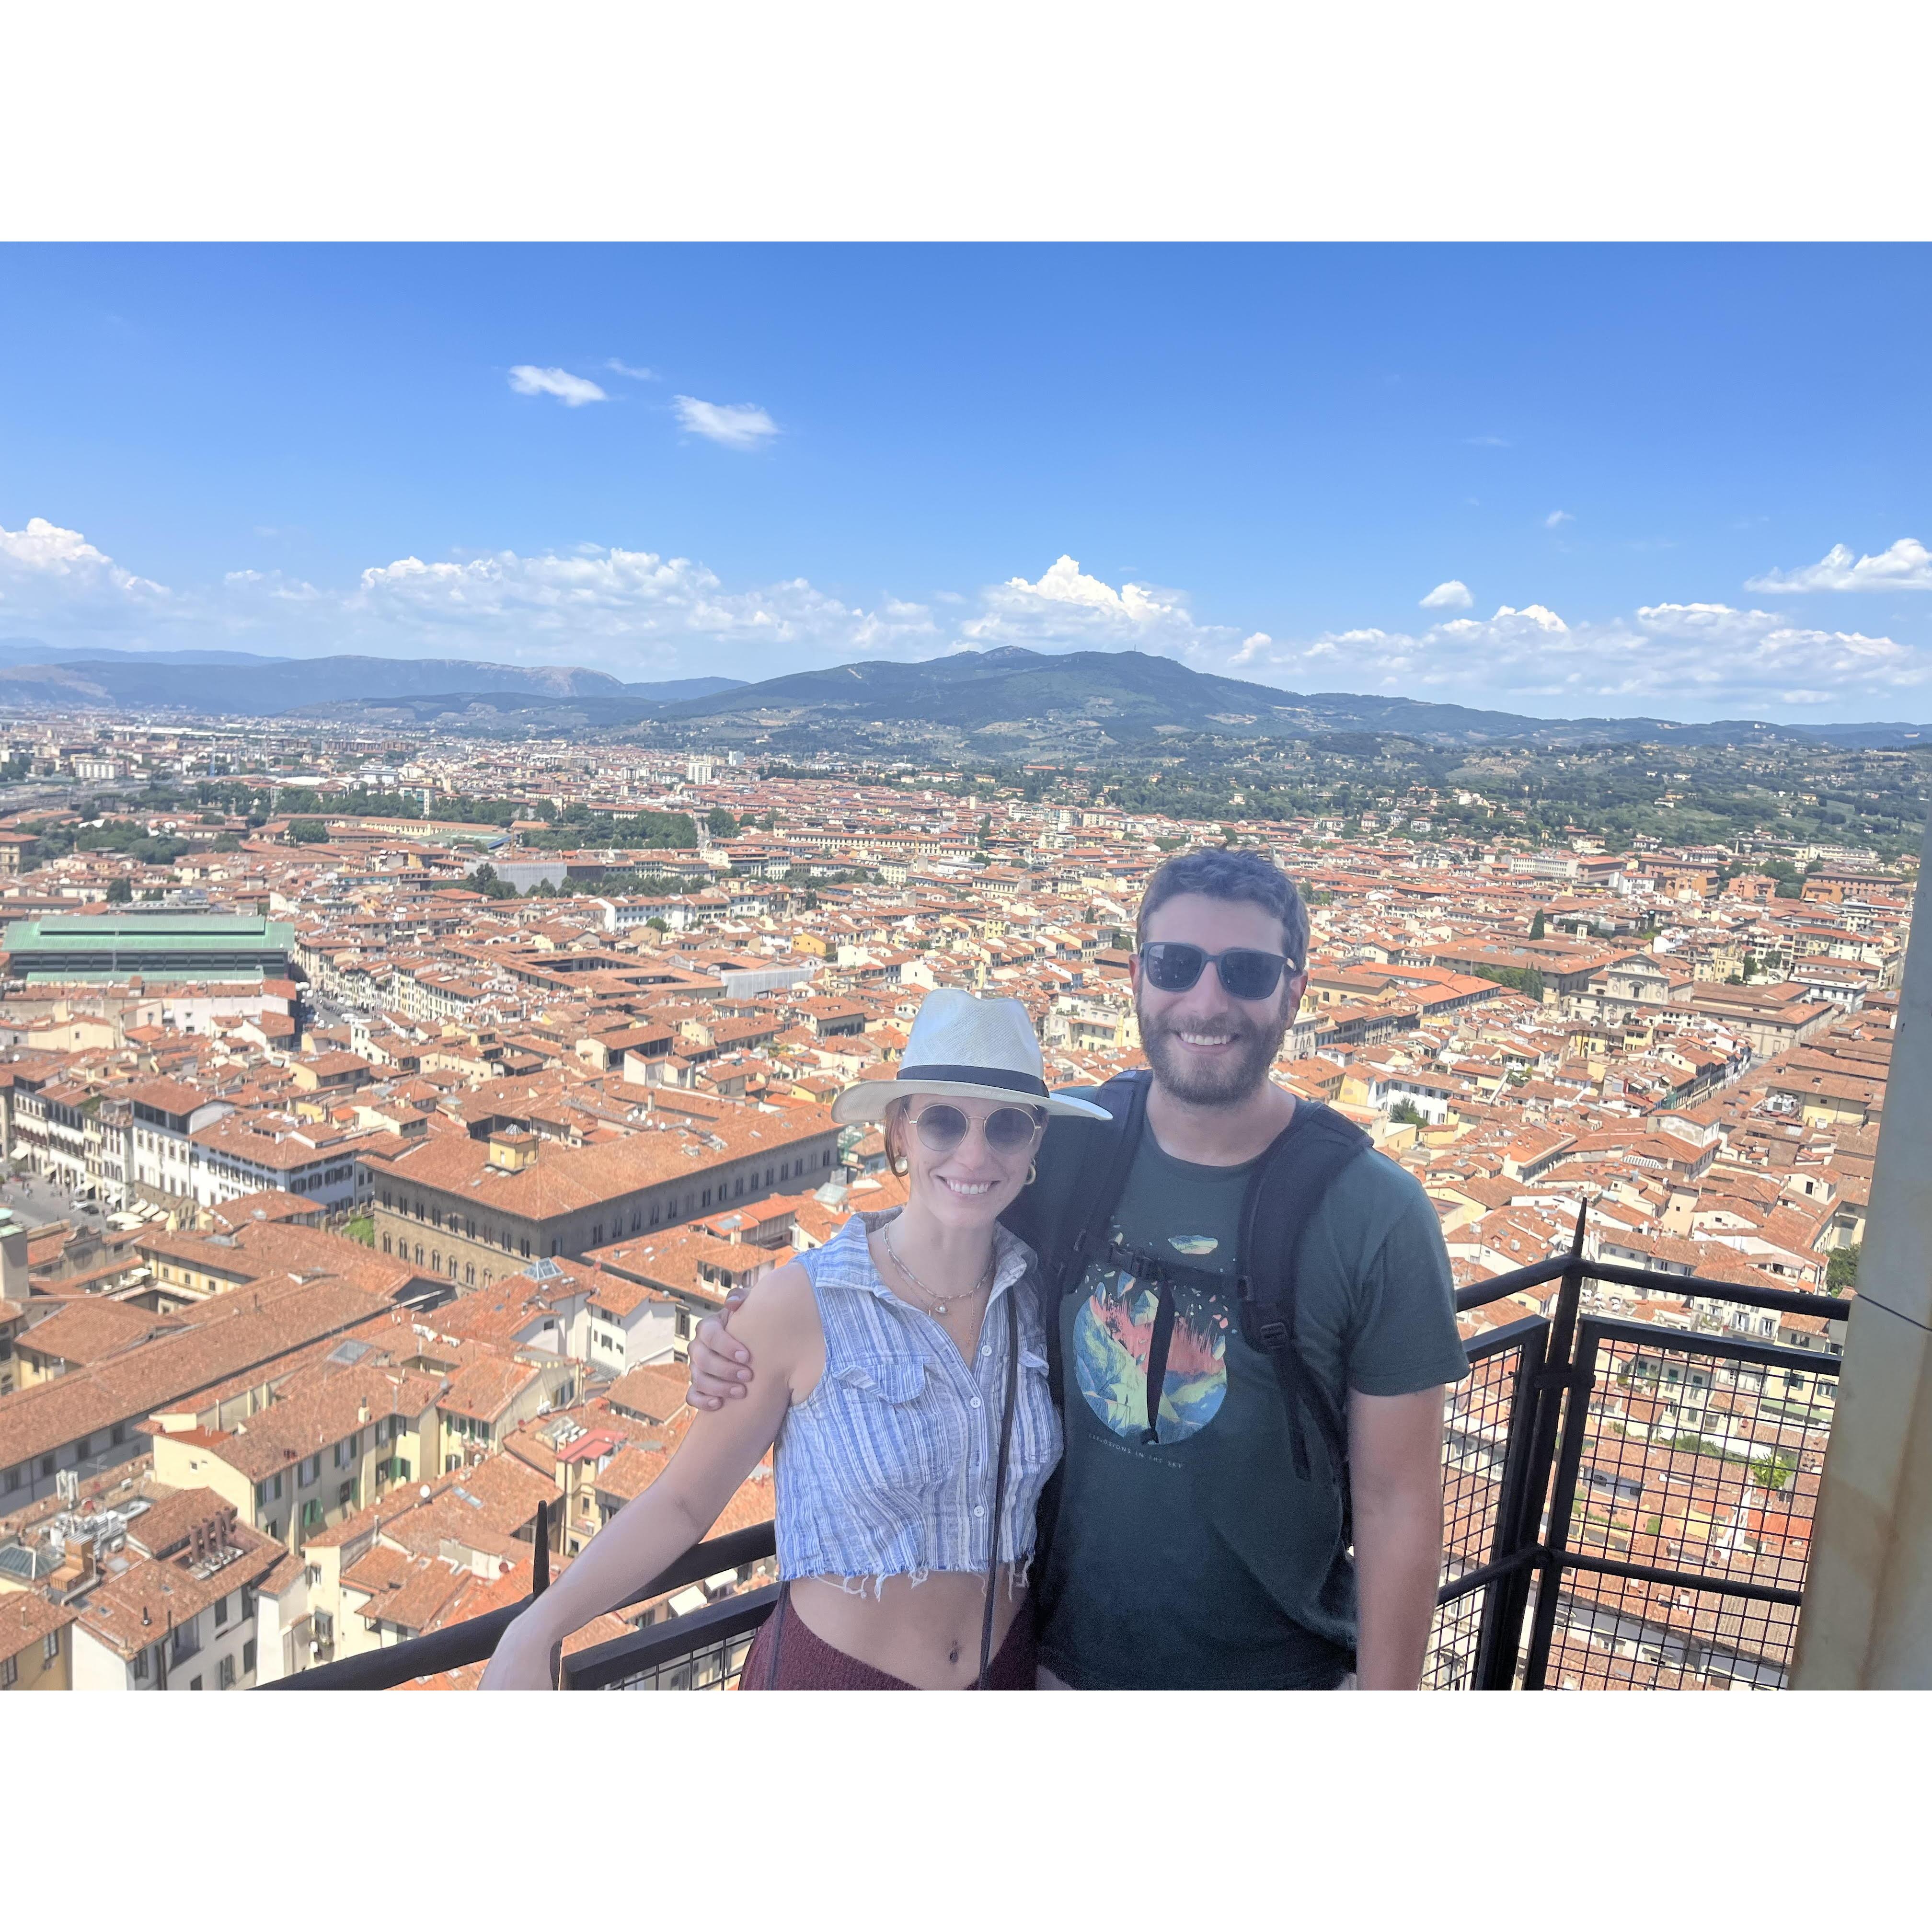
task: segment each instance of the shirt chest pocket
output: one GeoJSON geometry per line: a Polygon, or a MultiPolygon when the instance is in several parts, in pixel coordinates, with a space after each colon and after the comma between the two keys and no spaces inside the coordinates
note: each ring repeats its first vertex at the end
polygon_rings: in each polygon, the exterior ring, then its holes
{"type": "Polygon", "coordinates": [[[1058,1460],[1062,1448],[1059,1420],[1052,1397],[1049,1366],[1044,1352],[1030,1342],[1022,1342],[1014,1430],[1014,1470],[1009,1480],[1038,1474],[1042,1480],[1058,1460]]]}
{"type": "Polygon", "coordinates": [[[965,1421],[940,1373],[917,1357],[896,1355],[854,1357],[836,1371],[834,1376],[849,1428],[851,1454],[859,1462],[868,1484],[883,1491],[926,1492],[938,1488],[954,1474],[967,1450],[965,1421]]]}

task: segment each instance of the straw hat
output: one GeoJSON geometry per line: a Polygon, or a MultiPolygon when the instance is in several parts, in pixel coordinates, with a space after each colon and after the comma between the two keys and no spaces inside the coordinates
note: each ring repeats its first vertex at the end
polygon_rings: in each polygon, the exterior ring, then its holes
{"type": "Polygon", "coordinates": [[[863,1081],[841,1093],[832,1106],[833,1118],[842,1123],[880,1119],[892,1102],[919,1093],[1021,1103],[1042,1109],[1050,1115],[1101,1120],[1111,1118],[1106,1108],[1081,1100],[1048,1094],[1040,1046],[1023,1004],[1012,998],[980,998],[960,989],[938,988],[927,994],[914,1022],[895,1079],[863,1081]]]}

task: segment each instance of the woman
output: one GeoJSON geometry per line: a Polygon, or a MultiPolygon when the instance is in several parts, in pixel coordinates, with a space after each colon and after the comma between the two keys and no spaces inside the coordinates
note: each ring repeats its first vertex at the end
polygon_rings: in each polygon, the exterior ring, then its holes
{"type": "Polygon", "coordinates": [[[1032,1252],[997,1222],[1028,1180],[1041,1133],[1051,1115],[1105,1116],[1090,1103],[1048,1095],[1038,1043],[1021,1004],[941,988],[922,1003],[895,1080],[860,1082],[834,1103],[838,1121],[883,1120],[889,1157],[910,1186],[904,1209],[853,1217],[831,1241],[759,1280],[732,1325],[764,1368],[747,1398],[697,1415],[670,1464],[508,1628],[483,1679],[483,1688],[545,1688],[554,1681],[553,1655],[565,1635],[628,1598],[705,1533],[743,1480],[773,1444],[780,1600],[746,1660],[745,1688],[1024,1688],[1034,1684],[1030,1616],[1020,1615],[1038,1497],[1060,1454],[1032,1252]]]}

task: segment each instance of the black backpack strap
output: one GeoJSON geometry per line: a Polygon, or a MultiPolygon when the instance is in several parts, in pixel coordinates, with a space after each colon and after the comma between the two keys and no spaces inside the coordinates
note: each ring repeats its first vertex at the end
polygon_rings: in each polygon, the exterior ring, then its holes
{"type": "Polygon", "coordinates": [[[1019,1286],[1017,1282],[1006,1292],[1006,1351],[1003,1402],[991,1536],[991,1547],[983,1608],[980,1668],[976,1688],[982,1691],[988,1688],[1001,1532],[1017,1394],[1020,1335],[1016,1306],[1019,1286]]]}
{"type": "MultiPolygon", "coordinates": [[[[1134,1070],[1114,1077],[1091,1096],[1112,1118],[1106,1123],[1063,1120],[1050,1130],[1042,1144],[1036,1179],[1002,1218],[1010,1231],[1027,1241],[1039,1257],[1039,1279],[1050,1396],[1057,1412],[1064,1407],[1060,1307],[1063,1296],[1078,1285],[1093,1254],[1110,1243],[1112,1214],[1125,1188],[1143,1129],[1150,1077],[1145,1070],[1134,1070]]],[[[1064,1460],[1049,1476],[1038,1506],[1035,1569],[1043,1576],[1063,1483],[1064,1460]]]]}
{"type": "Polygon", "coordinates": [[[1153,1284],[1156,1297],[1156,1311],[1150,1336],[1146,1378],[1146,1404],[1147,1424],[1141,1438],[1144,1444],[1157,1444],[1160,1403],[1176,1313],[1174,1284],[1164,1270],[1156,1276],[1153,1284]]]}
{"type": "Polygon", "coordinates": [[[1064,1120],[1052,1125],[1040,1146],[1036,1178],[1001,1217],[1008,1229],[1032,1246],[1039,1258],[1053,1400],[1060,1402],[1058,1302],[1077,1281],[1094,1253],[1108,1240],[1112,1211],[1124,1189],[1144,1121],[1149,1077],[1138,1070],[1117,1077],[1096,1090],[1094,1097],[1112,1117],[1108,1122],[1064,1120]]]}
{"type": "Polygon", "coordinates": [[[1119,1076],[1096,1091],[1096,1100],[1114,1116],[1110,1127],[1092,1123],[1075,1190],[1064,1204],[1060,1219],[1076,1228],[1071,1240],[1054,1253],[1047,1272],[1046,1340],[1050,1386],[1056,1406],[1062,1400],[1060,1300],[1078,1284],[1094,1253],[1109,1244],[1112,1213],[1126,1186],[1143,1131],[1150,1078],[1144,1072],[1119,1076]]]}
{"type": "Polygon", "coordinates": [[[1294,1118],[1258,1163],[1244,1198],[1238,1251],[1241,1268],[1237,1290],[1242,1334],[1250,1346],[1268,1355],[1275,1369],[1286,1408],[1292,1463],[1298,1479],[1312,1479],[1306,1431],[1311,1420],[1323,1438],[1330,1463],[1341,1486],[1346,1548],[1350,1520],[1346,1415],[1309,1366],[1297,1342],[1297,1291],[1300,1247],[1314,1211],[1336,1177],[1372,1143],[1362,1130],[1322,1103],[1298,1100],[1294,1118]]]}

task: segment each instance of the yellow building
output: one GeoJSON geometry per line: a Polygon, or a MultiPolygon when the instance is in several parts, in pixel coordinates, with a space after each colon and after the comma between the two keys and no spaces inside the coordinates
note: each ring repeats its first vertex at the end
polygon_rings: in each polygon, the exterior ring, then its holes
{"type": "Polygon", "coordinates": [[[298,1552],[310,1535],[350,1517],[395,1485],[420,1479],[441,1453],[442,1426],[436,1405],[440,1378],[396,1368],[346,1364],[326,1380],[221,1427],[208,1414],[159,1413],[153,1445],[156,1480],[181,1489],[207,1486],[233,1505],[242,1522],[298,1552]]]}
{"type": "Polygon", "coordinates": [[[0,1587],[0,1690],[67,1690],[72,1688],[72,1646],[70,1630],[77,1613],[70,1607],[56,1604],[35,1589],[0,1587]]]}

